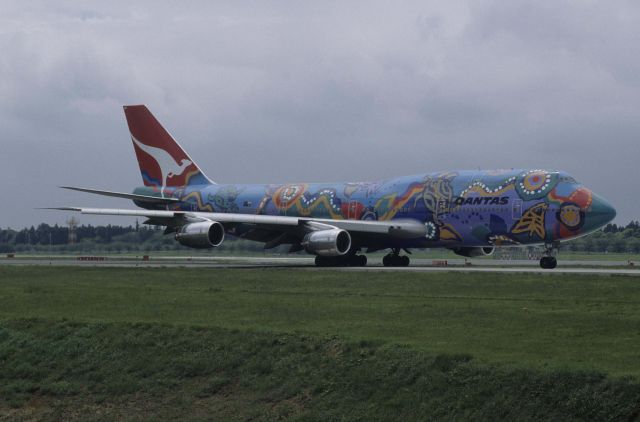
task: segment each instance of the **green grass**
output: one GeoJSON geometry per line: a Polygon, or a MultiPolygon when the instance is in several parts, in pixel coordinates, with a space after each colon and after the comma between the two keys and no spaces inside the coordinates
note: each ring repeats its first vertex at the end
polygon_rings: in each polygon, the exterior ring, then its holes
{"type": "Polygon", "coordinates": [[[597,373],[544,372],[479,365],[466,355],[430,355],[405,348],[381,346],[374,342],[346,342],[330,337],[320,338],[297,334],[279,334],[211,328],[189,328],[156,324],[102,323],[90,324],[36,320],[20,320],[0,323],[0,357],[5,364],[0,367],[0,413],[9,419],[94,420],[155,420],[159,419],[200,420],[274,420],[282,418],[319,421],[336,420],[632,420],[637,419],[640,402],[640,386],[628,380],[611,380],[597,373]]]}
{"type": "Polygon", "coordinates": [[[228,270],[219,269],[137,268],[0,267],[0,416],[61,419],[82,418],[91,412],[109,418],[178,418],[187,412],[191,418],[273,419],[281,416],[324,421],[348,414],[348,419],[420,419],[426,416],[443,419],[639,419],[640,399],[640,277],[566,275],[351,272],[276,269],[228,270]]]}
{"type": "Polygon", "coordinates": [[[257,270],[189,269],[180,268],[142,269],[36,267],[18,268],[0,266],[0,319],[29,318],[65,319],[88,322],[136,322],[177,324],[284,332],[301,331],[319,335],[337,335],[350,340],[362,339],[404,344],[432,353],[468,353],[483,361],[528,366],[596,370],[615,375],[640,376],[640,278],[612,276],[499,274],[343,272],[271,269],[257,270]]]}

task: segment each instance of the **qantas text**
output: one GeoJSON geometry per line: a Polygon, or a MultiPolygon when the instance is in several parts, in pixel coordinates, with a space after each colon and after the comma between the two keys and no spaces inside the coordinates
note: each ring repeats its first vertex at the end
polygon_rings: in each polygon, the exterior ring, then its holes
{"type": "Polygon", "coordinates": [[[470,198],[457,197],[452,200],[451,204],[455,206],[470,205],[507,205],[509,202],[509,197],[476,197],[470,198]]]}

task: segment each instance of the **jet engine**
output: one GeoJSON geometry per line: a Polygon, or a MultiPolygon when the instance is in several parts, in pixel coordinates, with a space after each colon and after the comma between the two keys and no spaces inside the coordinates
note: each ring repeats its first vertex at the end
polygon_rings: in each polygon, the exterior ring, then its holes
{"type": "Polygon", "coordinates": [[[474,257],[487,256],[493,254],[495,247],[459,247],[450,249],[456,254],[462,256],[471,258],[474,257]]]}
{"type": "Polygon", "coordinates": [[[351,237],[347,231],[335,228],[336,229],[329,229],[314,231],[306,235],[301,243],[307,252],[322,256],[341,256],[346,254],[351,248],[351,237]]]}
{"type": "Polygon", "coordinates": [[[205,222],[190,223],[181,227],[175,235],[175,239],[181,244],[189,247],[203,249],[217,247],[223,242],[225,233],[223,225],[219,222],[207,221],[205,222]]]}

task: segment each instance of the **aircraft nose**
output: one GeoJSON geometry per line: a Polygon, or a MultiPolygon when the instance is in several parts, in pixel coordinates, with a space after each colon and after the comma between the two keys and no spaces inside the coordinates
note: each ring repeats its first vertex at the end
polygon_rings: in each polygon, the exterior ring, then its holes
{"type": "Polygon", "coordinates": [[[588,230],[595,230],[611,222],[616,217],[616,210],[610,203],[600,196],[594,194],[590,209],[587,214],[586,225],[588,230]]]}

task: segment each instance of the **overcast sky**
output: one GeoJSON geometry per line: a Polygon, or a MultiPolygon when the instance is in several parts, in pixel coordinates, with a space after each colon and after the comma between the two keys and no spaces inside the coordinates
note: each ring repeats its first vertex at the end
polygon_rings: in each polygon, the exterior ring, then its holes
{"type": "MultiPolygon", "coordinates": [[[[174,2],[0,1],[0,226],[20,227],[41,222],[63,223],[70,214],[33,210],[42,206],[86,206],[133,207],[128,201],[59,190],[66,184],[129,192],[142,183],[121,106],[144,102],[213,180],[223,183],[366,180],[440,170],[486,168],[552,168],[565,170],[612,202],[618,210],[618,224],[639,218],[640,169],[640,3],[636,1],[416,1],[384,2],[267,2],[174,2]]],[[[80,217],[81,222],[121,223],[117,217],[80,217]]]]}

